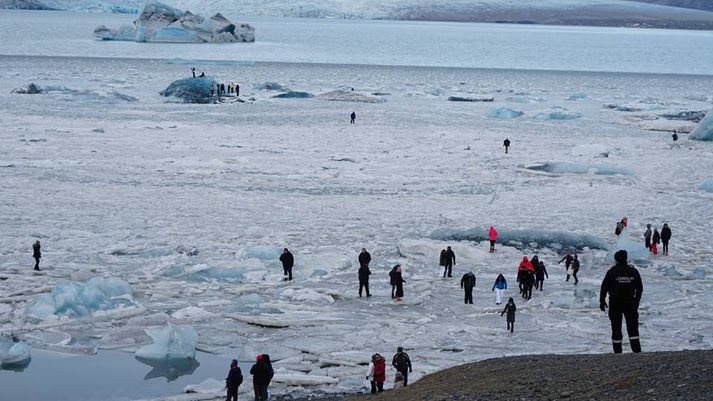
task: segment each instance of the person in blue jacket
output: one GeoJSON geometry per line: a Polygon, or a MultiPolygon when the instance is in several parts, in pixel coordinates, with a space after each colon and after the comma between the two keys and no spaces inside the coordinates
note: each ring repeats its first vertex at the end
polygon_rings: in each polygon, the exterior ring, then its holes
{"type": "Polygon", "coordinates": [[[503,275],[499,274],[496,279],[494,284],[492,290],[496,292],[496,304],[499,305],[502,303],[504,292],[507,288],[507,282],[503,275]]]}

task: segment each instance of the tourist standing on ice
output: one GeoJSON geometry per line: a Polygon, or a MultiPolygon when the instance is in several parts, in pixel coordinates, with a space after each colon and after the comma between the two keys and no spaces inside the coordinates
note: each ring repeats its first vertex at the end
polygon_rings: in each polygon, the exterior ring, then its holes
{"type": "Polygon", "coordinates": [[[669,247],[669,243],[671,236],[671,230],[668,225],[667,223],[664,223],[660,235],[663,247],[662,248],[662,254],[666,256],[668,256],[669,247]]]}
{"type": "Polygon", "coordinates": [[[390,283],[392,286],[392,296],[396,301],[400,301],[404,294],[403,289],[403,285],[405,282],[402,275],[402,269],[400,265],[396,265],[389,274],[390,276],[390,283]]]}
{"type": "Polygon", "coordinates": [[[643,290],[642,280],[637,269],[627,263],[628,253],[624,250],[619,250],[614,254],[615,263],[607,272],[601,286],[600,297],[600,310],[605,311],[607,307],[606,296],[609,295],[609,310],[608,315],[611,320],[613,349],[615,353],[621,353],[623,337],[622,330],[622,318],[625,318],[627,330],[632,351],[636,353],[641,352],[638,323],[638,309],[643,290]]]}
{"type": "Polygon", "coordinates": [[[563,258],[557,263],[560,264],[564,261],[565,261],[565,267],[567,275],[566,281],[570,280],[569,279],[569,273],[570,267],[574,259],[571,253],[572,252],[567,251],[563,258]]]}
{"type": "Polygon", "coordinates": [[[383,391],[383,384],[386,378],[385,368],[386,370],[385,359],[379,354],[377,353],[372,355],[371,361],[369,365],[367,374],[366,379],[370,381],[371,387],[371,393],[375,394],[383,391]]]}
{"type": "Polygon", "coordinates": [[[504,293],[507,288],[507,282],[505,278],[502,274],[499,274],[496,279],[493,286],[492,291],[495,291],[496,295],[496,305],[501,305],[504,293]]]}
{"type": "Polygon", "coordinates": [[[672,139],[674,143],[678,141],[679,137],[677,133],[677,130],[673,129],[675,130],[673,130],[672,139]]]}
{"type": "Polygon", "coordinates": [[[508,154],[509,147],[511,142],[510,141],[508,138],[506,138],[503,143],[503,145],[505,148],[505,153],[508,154]]]}
{"type": "Polygon", "coordinates": [[[34,270],[39,271],[40,271],[40,267],[39,267],[41,256],[41,245],[39,240],[36,240],[32,247],[33,247],[33,257],[35,261],[35,263],[34,270]]]}
{"type": "Polygon", "coordinates": [[[191,69],[193,79],[194,78],[196,78],[195,67],[193,67],[191,69]]]}
{"type": "Polygon", "coordinates": [[[652,236],[651,251],[654,255],[658,255],[658,245],[660,242],[661,237],[657,229],[658,228],[654,228],[654,231],[652,236]]]}
{"type": "Polygon", "coordinates": [[[371,260],[371,256],[367,250],[363,247],[358,257],[360,267],[358,271],[359,283],[359,297],[362,297],[362,289],[365,289],[367,297],[371,297],[369,290],[369,277],[371,273],[369,268],[369,264],[371,260]]]}
{"type": "Polygon", "coordinates": [[[651,239],[652,235],[651,224],[647,224],[646,226],[647,228],[644,234],[645,244],[646,248],[650,250],[651,248],[651,239]]]}
{"type": "Polygon", "coordinates": [[[396,370],[402,374],[404,379],[403,382],[404,387],[408,385],[408,374],[412,372],[412,365],[408,354],[404,352],[402,347],[398,347],[397,352],[394,356],[392,360],[392,365],[396,370]]]}
{"type": "Polygon", "coordinates": [[[575,254],[574,257],[572,264],[572,276],[574,279],[574,285],[578,285],[578,281],[577,274],[580,268],[580,262],[579,262],[577,254],[575,254]]]}
{"type": "Polygon", "coordinates": [[[464,293],[465,304],[473,304],[473,289],[476,285],[476,277],[473,272],[468,272],[462,276],[461,282],[460,284],[462,289],[464,289],[465,295],[464,293]]]}
{"type": "Polygon", "coordinates": [[[445,269],[446,263],[446,249],[442,249],[440,253],[439,260],[439,266],[444,267],[445,269]]]}
{"type": "Polygon", "coordinates": [[[356,119],[356,115],[355,111],[353,111],[350,116],[350,124],[354,124],[356,119]]]}
{"type": "Polygon", "coordinates": [[[282,263],[284,276],[283,281],[292,280],[293,278],[292,274],[292,270],[294,263],[294,258],[292,254],[288,249],[289,248],[284,248],[283,252],[279,259],[282,263]]]}
{"type": "Polygon", "coordinates": [[[238,401],[238,390],[243,381],[242,373],[237,360],[233,359],[231,363],[229,373],[226,379],[227,397],[226,401],[238,401]]]}
{"type": "Polygon", "coordinates": [[[532,266],[534,271],[536,270],[538,265],[539,265],[539,259],[538,255],[533,255],[532,260],[531,258],[530,263],[532,266]]]}
{"type": "Polygon", "coordinates": [[[262,354],[262,363],[264,363],[267,369],[268,374],[267,378],[267,382],[264,388],[263,397],[264,401],[269,399],[269,393],[268,389],[271,382],[274,376],[274,371],[271,362],[269,354],[262,354]]]}
{"type": "Polygon", "coordinates": [[[513,298],[509,298],[509,299],[505,307],[501,313],[501,318],[505,313],[506,315],[507,328],[511,333],[514,332],[514,327],[516,307],[513,298]]]}
{"type": "Polygon", "coordinates": [[[488,235],[490,246],[489,252],[494,254],[495,250],[495,245],[497,238],[498,233],[497,232],[492,225],[490,227],[488,233],[488,235]]]}
{"type": "Polygon", "coordinates": [[[237,82],[235,85],[235,89],[236,97],[240,95],[240,86],[237,82]]]}
{"type": "Polygon", "coordinates": [[[450,246],[447,246],[446,252],[444,256],[445,256],[445,261],[443,277],[445,278],[447,273],[447,277],[452,277],[452,268],[453,266],[456,262],[456,258],[455,254],[451,248],[450,246]]]}
{"type": "Polygon", "coordinates": [[[545,265],[543,261],[539,261],[537,265],[532,265],[535,269],[535,288],[543,291],[544,278],[549,278],[545,265]]]}
{"type": "Polygon", "coordinates": [[[266,399],[267,388],[272,376],[268,365],[263,360],[263,355],[257,355],[255,364],[253,364],[250,370],[250,374],[253,375],[253,385],[255,397],[255,401],[265,401],[266,399]]]}

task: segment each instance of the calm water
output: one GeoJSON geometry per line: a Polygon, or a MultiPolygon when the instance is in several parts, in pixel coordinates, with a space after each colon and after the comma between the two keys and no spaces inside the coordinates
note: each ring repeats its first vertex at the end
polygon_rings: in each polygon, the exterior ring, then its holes
{"type": "Polygon", "coordinates": [[[168,58],[217,60],[428,66],[479,68],[630,72],[713,75],[713,31],[694,31],[580,27],[392,21],[365,21],[238,17],[232,19],[252,23],[256,28],[257,42],[252,44],[148,44],[125,42],[102,42],[93,39],[92,32],[97,25],[118,26],[132,21],[136,16],[2,10],[0,14],[0,55],[84,56],[97,57],[168,58]]]}

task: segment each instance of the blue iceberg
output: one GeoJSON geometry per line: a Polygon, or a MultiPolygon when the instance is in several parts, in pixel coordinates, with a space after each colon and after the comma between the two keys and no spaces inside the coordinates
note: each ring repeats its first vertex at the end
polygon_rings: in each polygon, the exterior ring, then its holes
{"type": "Polygon", "coordinates": [[[524,112],[504,107],[495,108],[490,110],[487,114],[488,117],[498,119],[513,119],[524,115],[524,112]]]}
{"type": "Polygon", "coordinates": [[[631,176],[635,173],[630,169],[602,164],[585,164],[565,162],[546,162],[526,166],[525,168],[529,170],[558,174],[583,174],[606,175],[626,175],[631,176]]]}
{"type": "Polygon", "coordinates": [[[146,333],[153,339],[153,344],[147,345],[142,347],[136,351],[135,356],[137,359],[149,361],[162,361],[167,362],[194,359],[196,354],[195,347],[198,335],[195,329],[189,325],[170,325],[160,328],[146,329],[146,333]]]}
{"type": "Polygon", "coordinates": [[[709,111],[706,115],[700,122],[696,128],[692,131],[689,137],[690,139],[702,141],[713,141],[713,111],[709,111]]]}
{"type": "MultiPolygon", "coordinates": [[[[518,230],[514,230],[498,229],[498,242],[503,244],[512,245],[521,249],[529,248],[548,247],[555,249],[563,249],[580,250],[585,248],[606,250],[609,249],[607,242],[597,237],[588,234],[584,234],[562,231],[549,231],[532,229],[518,230]]],[[[431,239],[446,241],[472,241],[481,242],[489,240],[487,228],[477,228],[460,230],[456,229],[443,228],[433,231],[430,235],[431,239]]]]}
{"type": "Polygon", "coordinates": [[[581,113],[577,112],[573,112],[563,108],[557,107],[550,111],[539,113],[532,118],[542,120],[570,120],[577,119],[581,117],[581,113]]]}
{"type": "Polygon", "coordinates": [[[700,189],[707,192],[713,193],[713,179],[708,179],[701,183],[701,185],[699,186],[699,190],[700,189]]]}
{"type": "Polygon", "coordinates": [[[164,90],[160,92],[161,95],[167,97],[174,97],[186,103],[199,103],[203,104],[213,102],[213,97],[211,94],[211,87],[215,88],[217,87],[217,83],[213,77],[198,77],[196,78],[187,78],[174,81],[164,90]]]}
{"type": "Polygon", "coordinates": [[[138,306],[132,297],[132,289],[126,281],[116,278],[105,278],[95,277],[85,283],[71,282],[65,282],[57,283],[49,294],[42,294],[29,303],[25,311],[25,316],[37,319],[46,319],[52,316],[67,316],[73,318],[88,316],[98,311],[130,306],[138,306]]]}
{"type": "Polygon", "coordinates": [[[641,241],[634,241],[629,238],[629,228],[625,228],[619,235],[616,243],[610,247],[606,258],[608,262],[614,263],[614,253],[620,250],[627,250],[629,262],[648,262],[650,256],[650,252],[641,241]]]}
{"type": "Polygon", "coordinates": [[[11,369],[15,366],[19,366],[28,364],[31,358],[31,346],[18,340],[12,336],[7,334],[0,334],[0,367],[11,369]]]}

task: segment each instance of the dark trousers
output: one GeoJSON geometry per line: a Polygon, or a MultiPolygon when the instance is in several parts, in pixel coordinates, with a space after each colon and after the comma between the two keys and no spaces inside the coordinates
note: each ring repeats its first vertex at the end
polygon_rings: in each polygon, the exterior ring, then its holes
{"type": "Polygon", "coordinates": [[[446,273],[448,277],[452,277],[452,263],[448,263],[444,266],[444,270],[443,277],[446,277],[446,273]]]}
{"type": "Polygon", "coordinates": [[[514,332],[514,321],[509,321],[508,319],[507,324],[507,328],[510,332],[514,332]]]}
{"type": "Polygon", "coordinates": [[[543,290],[544,279],[537,279],[535,283],[535,287],[541,291],[543,290]]]}
{"type": "Polygon", "coordinates": [[[623,337],[622,330],[622,319],[626,318],[626,325],[632,351],[636,353],[641,351],[638,327],[638,311],[636,305],[617,305],[610,302],[608,314],[611,322],[612,330],[612,337],[613,348],[615,353],[621,353],[623,337]]]}
{"type": "Polygon", "coordinates": [[[465,304],[473,304],[473,289],[471,288],[465,288],[465,304]]]}
{"type": "Polygon", "coordinates": [[[667,241],[662,240],[662,251],[664,255],[668,255],[668,252],[669,248],[668,243],[669,241],[665,240],[667,241]]]}
{"type": "Polygon", "coordinates": [[[284,275],[289,277],[289,280],[292,280],[292,266],[286,267],[288,266],[283,266],[284,275]]]}
{"type": "Polygon", "coordinates": [[[265,385],[253,384],[254,389],[255,401],[263,401],[267,398],[265,398],[266,392],[266,387],[265,385]]]}
{"type": "Polygon", "coordinates": [[[40,257],[34,257],[36,264],[35,262],[34,270],[40,271],[38,270],[40,270],[39,265],[40,261],[40,257]]]}
{"type": "Polygon", "coordinates": [[[403,382],[404,387],[407,386],[408,382],[408,369],[403,369],[405,370],[398,370],[403,376],[404,379],[403,382]]]}
{"type": "Polygon", "coordinates": [[[645,238],[645,247],[648,249],[650,249],[651,245],[651,238],[645,238]]]}
{"type": "Polygon", "coordinates": [[[488,241],[490,242],[490,251],[494,251],[495,249],[495,245],[496,241],[492,240],[488,241]]]}
{"type": "Polygon", "coordinates": [[[507,146],[505,146],[505,152],[507,155],[509,147],[507,146]]]}
{"type": "Polygon", "coordinates": [[[391,285],[391,298],[395,298],[396,285],[391,285]]]}
{"type": "Polygon", "coordinates": [[[359,282],[359,295],[361,298],[362,294],[362,289],[365,289],[367,297],[368,296],[370,295],[369,288],[369,282],[367,278],[366,280],[360,279],[359,282]]]}
{"type": "Polygon", "coordinates": [[[351,118],[350,123],[353,124],[355,123],[355,118],[351,118]]]}
{"type": "Polygon", "coordinates": [[[238,401],[238,387],[232,388],[229,387],[227,390],[227,396],[226,401],[238,401]]]}
{"type": "Polygon", "coordinates": [[[383,382],[376,382],[372,380],[370,383],[371,383],[371,393],[374,394],[378,392],[382,392],[383,390],[383,382]]]}

